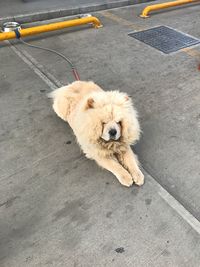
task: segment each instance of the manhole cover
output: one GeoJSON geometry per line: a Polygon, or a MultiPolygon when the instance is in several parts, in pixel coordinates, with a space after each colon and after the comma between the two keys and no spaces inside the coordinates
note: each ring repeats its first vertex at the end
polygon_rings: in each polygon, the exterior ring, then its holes
{"type": "Polygon", "coordinates": [[[142,31],[129,33],[128,35],[140,41],[157,49],[161,51],[166,54],[177,51],[183,48],[184,48],[200,43],[200,40],[177,31],[171,28],[164,26],[160,26],[158,27],[157,27],[142,31]]]}

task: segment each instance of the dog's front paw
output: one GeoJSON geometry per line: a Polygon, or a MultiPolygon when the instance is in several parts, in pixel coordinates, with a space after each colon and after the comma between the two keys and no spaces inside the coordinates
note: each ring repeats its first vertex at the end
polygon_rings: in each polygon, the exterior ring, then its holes
{"type": "Polygon", "coordinates": [[[124,175],[118,178],[119,182],[123,185],[129,187],[133,184],[133,177],[132,179],[131,175],[127,174],[125,175],[124,175]]]}
{"type": "Polygon", "coordinates": [[[144,177],[143,173],[139,170],[136,172],[135,172],[132,174],[134,183],[138,185],[139,186],[143,185],[144,183],[144,177]]]}

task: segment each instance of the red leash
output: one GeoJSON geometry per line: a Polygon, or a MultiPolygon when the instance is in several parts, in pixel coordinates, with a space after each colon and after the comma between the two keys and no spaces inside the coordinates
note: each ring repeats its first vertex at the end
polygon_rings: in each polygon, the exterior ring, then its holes
{"type": "Polygon", "coordinates": [[[77,70],[74,68],[73,67],[72,71],[75,78],[75,80],[79,81],[80,79],[80,77],[77,70]]]}

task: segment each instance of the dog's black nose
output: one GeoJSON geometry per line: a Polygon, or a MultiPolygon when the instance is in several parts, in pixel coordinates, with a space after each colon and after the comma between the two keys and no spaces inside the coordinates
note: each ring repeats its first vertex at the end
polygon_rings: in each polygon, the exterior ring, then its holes
{"type": "Polygon", "coordinates": [[[115,137],[117,133],[116,129],[112,129],[109,131],[109,135],[112,137],[115,137]]]}

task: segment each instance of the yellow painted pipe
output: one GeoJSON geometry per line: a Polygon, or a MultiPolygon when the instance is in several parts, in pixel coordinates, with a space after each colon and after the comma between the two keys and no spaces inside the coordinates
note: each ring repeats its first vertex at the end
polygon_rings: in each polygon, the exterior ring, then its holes
{"type": "Polygon", "coordinates": [[[140,16],[140,17],[145,18],[149,17],[149,12],[163,9],[173,7],[182,5],[191,3],[199,1],[200,0],[176,0],[178,1],[169,2],[158,4],[152,5],[145,7],[140,16]]]}
{"type": "MultiPolygon", "coordinates": [[[[103,26],[102,25],[98,18],[91,16],[88,17],[80,18],[67,21],[60,22],[49,24],[38,26],[28,28],[19,30],[20,36],[22,37],[39,34],[42,33],[51,31],[60,30],[64,28],[72,27],[82,25],[92,23],[95,28],[99,28],[103,26]]],[[[16,38],[16,35],[14,31],[10,31],[12,32],[6,32],[0,33],[0,41],[9,40],[7,39],[12,39],[16,38]]]]}

